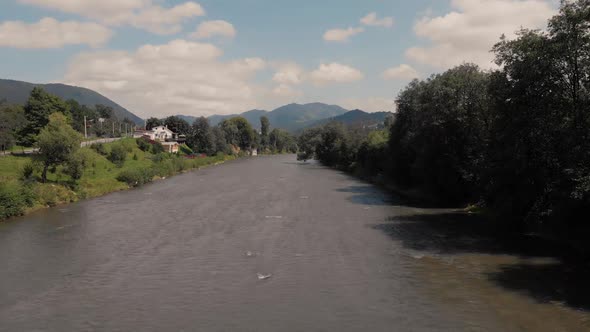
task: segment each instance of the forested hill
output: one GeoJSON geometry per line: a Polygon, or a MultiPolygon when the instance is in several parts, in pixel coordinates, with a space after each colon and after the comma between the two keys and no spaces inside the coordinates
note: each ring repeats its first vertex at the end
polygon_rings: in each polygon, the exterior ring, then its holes
{"type": "Polygon", "coordinates": [[[328,118],[319,120],[310,125],[309,127],[314,127],[322,125],[332,121],[339,122],[345,125],[350,126],[371,126],[383,123],[388,116],[394,114],[390,112],[380,112],[370,113],[362,111],[357,109],[358,110],[353,110],[338,116],[328,118]]]}
{"type": "Polygon", "coordinates": [[[100,104],[113,108],[115,114],[117,118],[122,120],[126,117],[137,124],[142,124],[143,120],[137,116],[108,98],[92,90],[80,87],[71,86],[63,84],[36,84],[20,81],[0,79],[0,100],[6,99],[8,103],[15,104],[25,104],[35,86],[40,86],[49,93],[57,96],[65,100],[72,99],[83,105],[90,107],[100,104]]]}
{"type": "Polygon", "coordinates": [[[211,125],[216,125],[224,119],[239,116],[246,118],[255,128],[260,129],[260,116],[267,116],[272,126],[270,127],[284,129],[292,132],[306,127],[319,120],[336,117],[349,111],[337,105],[330,105],[322,103],[296,104],[292,103],[278,108],[270,112],[262,110],[252,110],[241,114],[225,115],[216,115],[209,117],[211,125]]]}

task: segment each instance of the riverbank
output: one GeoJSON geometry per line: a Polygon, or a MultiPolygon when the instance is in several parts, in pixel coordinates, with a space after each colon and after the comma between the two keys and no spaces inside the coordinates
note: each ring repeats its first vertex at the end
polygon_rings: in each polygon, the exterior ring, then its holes
{"type": "Polygon", "coordinates": [[[156,180],[208,166],[219,164],[237,157],[221,154],[215,156],[195,158],[191,159],[186,157],[161,153],[154,153],[150,150],[143,151],[137,144],[135,139],[128,138],[115,142],[90,146],[81,148],[83,159],[83,173],[80,179],[76,180],[65,174],[62,166],[50,171],[47,183],[40,183],[40,171],[31,156],[7,156],[0,159],[0,222],[7,220],[12,217],[24,215],[41,209],[70,203],[89,198],[98,197],[109,193],[129,189],[156,180]],[[109,160],[112,149],[118,145],[124,148],[125,154],[123,160],[115,163],[109,160]]]}

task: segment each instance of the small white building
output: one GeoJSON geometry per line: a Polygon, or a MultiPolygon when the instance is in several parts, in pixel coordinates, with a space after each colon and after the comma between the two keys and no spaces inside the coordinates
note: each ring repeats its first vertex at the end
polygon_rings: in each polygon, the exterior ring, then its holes
{"type": "Polygon", "coordinates": [[[173,140],[175,140],[177,135],[165,126],[158,126],[153,128],[152,129],[152,130],[147,132],[147,136],[148,134],[152,140],[163,142],[173,140]]]}
{"type": "Polygon", "coordinates": [[[142,137],[150,140],[159,142],[163,145],[166,152],[173,153],[178,153],[179,150],[178,135],[166,127],[168,126],[158,126],[148,130],[139,130],[135,131],[134,136],[136,138],[142,137]]]}

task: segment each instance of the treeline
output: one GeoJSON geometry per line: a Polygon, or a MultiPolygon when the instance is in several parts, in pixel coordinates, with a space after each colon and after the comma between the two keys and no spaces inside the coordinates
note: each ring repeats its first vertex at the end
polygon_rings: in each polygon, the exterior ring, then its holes
{"type": "Polygon", "coordinates": [[[484,72],[474,65],[465,64],[425,79],[412,81],[398,96],[396,118],[385,130],[369,132],[348,129],[338,124],[330,124],[322,128],[305,131],[299,139],[300,159],[315,157],[327,165],[381,177],[406,188],[418,188],[450,203],[466,203],[477,202],[496,216],[496,220],[508,222],[517,226],[542,222],[566,227],[582,224],[590,204],[590,2],[581,0],[562,3],[559,14],[550,19],[546,31],[521,29],[514,40],[501,39],[493,48],[498,69],[484,72]]]}
{"type": "Polygon", "coordinates": [[[92,108],[81,104],[72,99],[65,101],[54,95],[48,93],[40,87],[35,87],[32,91],[28,100],[24,106],[18,105],[9,105],[4,101],[0,101],[0,151],[5,151],[16,145],[31,147],[36,143],[36,138],[42,128],[48,124],[50,115],[54,113],[61,113],[65,115],[72,127],[79,133],[94,137],[120,137],[126,134],[131,134],[134,123],[127,118],[121,119],[117,118],[112,108],[104,105],[96,105],[92,108]]]}
{"type": "Polygon", "coordinates": [[[262,154],[297,152],[296,138],[285,130],[276,128],[270,130],[271,125],[267,117],[261,117],[261,132],[256,131],[244,117],[235,117],[223,120],[216,126],[211,126],[208,119],[204,117],[197,118],[192,124],[177,116],[170,116],[164,119],[150,118],[146,121],[146,129],[150,130],[157,126],[164,125],[174,132],[186,137],[186,143],[193,152],[214,155],[220,152],[227,154],[248,154],[255,150],[262,154]]]}

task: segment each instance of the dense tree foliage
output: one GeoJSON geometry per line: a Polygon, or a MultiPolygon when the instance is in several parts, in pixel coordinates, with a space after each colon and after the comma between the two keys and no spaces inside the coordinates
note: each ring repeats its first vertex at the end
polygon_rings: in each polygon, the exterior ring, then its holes
{"type": "Polygon", "coordinates": [[[19,134],[20,141],[23,145],[30,146],[36,141],[36,135],[38,135],[41,129],[47,125],[49,121],[49,115],[54,113],[59,112],[66,116],[69,116],[69,109],[66,103],[59,98],[46,92],[42,88],[36,87],[32,91],[30,97],[24,107],[24,113],[27,120],[27,124],[23,128],[19,134]]]}
{"type": "Polygon", "coordinates": [[[194,122],[191,126],[190,133],[187,138],[187,142],[190,147],[197,152],[209,154],[214,154],[217,152],[214,140],[214,134],[210,126],[208,119],[204,117],[200,117],[194,121],[194,122]]]}
{"type": "Polygon", "coordinates": [[[191,127],[188,122],[181,118],[176,116],[170,116],[165,119],[163,124],[168,127],[171,131],[180,135],[187,135],[190,133],[191,127]]]}
{"type": "Polygon", "coordinates": [[[37,137],[37,145],[39,149],[39,153],[35,157],[41,163],[43,168],[42,173],[42,181],[45,182],[47,178],[47,172],[50,167],[55,167],[67,163],[74,155],[76,151],[80,148],[80,144],[82,140],[82,136],[78,133],[69,125],[66,117],[60,112],[55,112],[50,115],[48,124],[42,129],[37,137]]]}
{"type": "MultiPolygon", "coordinates": [[[[267,147],[274,153],[278,153],[291,152],[293,153],[297,151],[297,146],[295,138],[288,132],[286,130],[275,128],[270,133],[268,136],[268,143],[267,147]]],[[[261,142],[263,138],[261,134],[261,142]]]]}
{"type": "Polygon", "coordinates": [[[11,148],[17,142],[19,131],[26,125],[26,119],[24,115],[24,111],[22,107],[18,105],[7,105],[0,101],[0,151],[4,151],[11,148]]]}
{"type": "Polygon", "coordinates": [[[250,151],[256,144],[256,135],[251,125],[245,118],[241,117],[235,117],[223,120],[219,125],[224,133],[226,142],[240,148],[241,150],[246,151],[250,151]]]}
{"type": "Polygon", "coordinates": [[[267,116],[261,116],[260,119],[261,126],[260,137],[260,144],[259,144],[261,152],[266,152],[266,151],[269,147],[269,138],[270,122],[267,116]]]}
{"type": "Polygon", "coordinates": [[[418,188],[447,202],[458,203],[478,202],[488,207],[499,220],[510,222],[517,227],[544,220],[567,227],[582,220],[577,217],[590,207],[590,1],[563,1],[559,14],[551,19],[546,31],[521,29],[514,40],[501,39],[493,48],[499,69],[486,72],[471,64],[465,64],[424,80],[414,80],[397,97],[398,110],[394,120],[388,119],[384,129],[366,133],[333,123],[320,128],[304,131],[299,139],[299,159],[305,160],[314,157],[327,165],[375,176],[383,176],[401,186],[418,188]]]}
{"type": "Polygon", "coordinates": [[[150,130],[154,128],[155,127],[163,125],[163,121],[157,118],[153,117],[149,118],[148,118],[146,122],[146,130],[150,130]]]}

